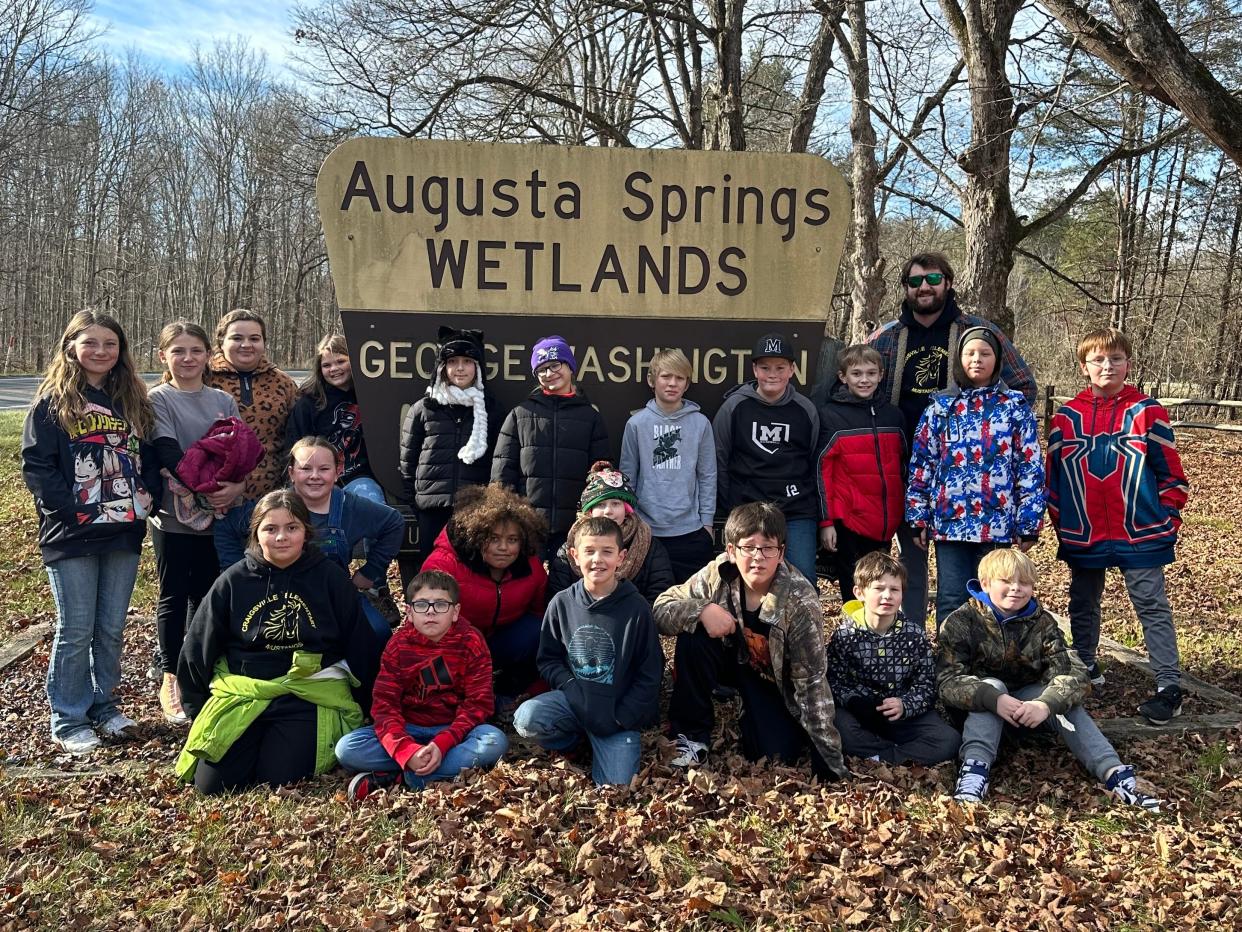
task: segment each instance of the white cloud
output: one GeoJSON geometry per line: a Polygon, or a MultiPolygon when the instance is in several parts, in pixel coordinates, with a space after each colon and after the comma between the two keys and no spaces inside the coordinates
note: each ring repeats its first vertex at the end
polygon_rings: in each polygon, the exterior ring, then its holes
{"type": "Polygon", "coordinates": [[[236,0],[96,0],[92,16],[99,28],[106,30],[100,40],[105,49],[118,56],[132,49],[151,63],[175,71],[192,61],[196,44],[207,50],[216,41],[242,37],[253,50],[264,52],[275,73],[283,72],[291,48],[290,27],[291,0],[269,0],[259,3],[236,0]]]}

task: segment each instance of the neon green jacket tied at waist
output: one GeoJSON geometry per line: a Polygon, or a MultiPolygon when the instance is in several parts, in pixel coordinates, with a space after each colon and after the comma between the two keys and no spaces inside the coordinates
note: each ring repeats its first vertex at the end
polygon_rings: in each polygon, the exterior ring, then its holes
{"type": "Polygon", "coordinates": [[[350,690],[351,685],[358,686],[358,680],[348,673],[345,677],[315,676],[321,669],[321,654],[294,652],[290,672],[275,680],[263,680],[231,674],[224,659],[217,662],[210,685],[210,696],[193,723],[184,748],[174,766],[178,777],[187,782],[192,781],[199,759],[218,762],[232,745],[254,722],[274,698],[292,694],[315,705],[318,710],[315,774],[323,773],[335,765],[334,745],[343,735],[363,725],[363,715],[350,690]]]}

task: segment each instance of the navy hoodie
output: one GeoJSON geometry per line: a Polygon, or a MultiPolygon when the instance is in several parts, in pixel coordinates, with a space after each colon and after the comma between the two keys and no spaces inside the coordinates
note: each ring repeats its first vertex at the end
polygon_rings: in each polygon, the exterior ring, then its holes
{"type": "Polygon", "coordinates": [[[540,674],[549,685],[562,691],[584,730],[603,737],[625,730],[639,730],[657,722],[659,693],[664,662],[650,606],[629,580],[620,580],[612,593],[596,601],[587,593],[582,580],[555,595],[548,605],[541,631],[537,659],[540,674]]]}

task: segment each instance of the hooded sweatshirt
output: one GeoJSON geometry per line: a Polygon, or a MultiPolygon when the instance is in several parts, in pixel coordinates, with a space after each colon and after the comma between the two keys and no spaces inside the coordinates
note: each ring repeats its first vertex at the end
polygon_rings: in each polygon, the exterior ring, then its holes
{"type": "Polygon", "coordinates": [[[597,600],[588,594],[581,580],[552,598],[543,621],[537,657],[539,673],[552,688],[561,690],[582,727],[591,734],[608,736],[620,731],[639,730],[657,722],[659,711],[659,694],[664,662],[650,607],[630,581],[620,580],[611,594],[597,600]]]}
{"type": "Polygon", "coordinates": [[[774,502],[788,519],[819,519],[819,510],[815,473],[815,455],[819,432],[819,416],[812,402],[789,385],[780,399],[769,403],[760,394],[754,380],[730,389],[712,424],[716,448],[718,501],[721,510],[727,513],[738,505],[751,502],[774,502]]]}
{"type": "Polygon", "coordinates": [[[228,392],[236,401],[241,417],[254,432],[264,447],[265,455],[246,481],[242,496],[249,501],[256,500],[283,483],[286,464],[282,455],[286,438],[286,423],[298,392],[293,380],[264,357],[252,372],[240,373],[229,364],[222,352],[215,352],[210,362],[203,384],[228,392]]]}
{"type": "MultiPolygon", "coordinates": [[[[879,351],[884,361],[884,377],[876,393],[899,407],[905,419],[908,447],[912,445],[913,433],[923,411],[935,393],[949,384],[949,347],[957,345],[960,334],[967,328],[975,326],[995,327],[985,319],[960,310],[953,291],[949,290],[943,312],[929,328],[918,322],[908,304],[903,301],[898,318],[880,327],[865,341],[879,351]]],[[[1002,349],[999,375],[1005,383],[1023,394],[1032,406],[1037,398],[1037,388],[1033,372],[1005,334],[996,330],[1002,349]]]]}
{"type": "Polygon", "coordinates": [[[639,514],[657,537],[681,536],[712,525],[716,506],[717,464],[711,423],[695,402],[684,400],[680,409],[670,414],[663,411],[654,398],[625,424],[619,467],[624,474],[633,477],[639,514]]]}
{"type": "Polygon", "coordinates": [[[1048,509],[1060,543],[1058,556],[1073,566],[1139,568],[1166,565],[1174,560],[1174,550],[1189,486],[1180,461],[1167,411],[1158,402],[1127,383],[1114,398],[1096,398],[1088,388],[1058,410],[1051,421],[1047,453],[1048,509]]]}
{"type": "Polygon", "coordinates": [[[1021,393],[1010,390],[1001,380],[982,387],[956,387],[935,395],[923,414],[916,430],[909,467],[905,519],[912,528],[926,528],[930,540],[1009,543],[1037,539],[1042,523],[1046,495],[1037,417],[1021,393]]]}
{"type": "Polygon", "coordinates": [[[461,615],[437,643],[426,638],[407,619],[393,634],[385,647],[374,686],[371,709],[376,734],[382,746],[402,769],[422,746],[405,731],[405,725],[446,726],[431,741],[444,755],[463,740],[472,729],[485,722],[493,713],[492,660],[483,636],[461,615]]]}
{"type": "Polygon", "coordinates": [[[324,383],[325,406],[319,409],[314,393],[306,393],[299,396],[291,409],[286,429],[285,450],[289,450],[299,440],[308,436],[323,436],[343,454],[343,472],[337,484],[344,486],[355,479],[374,476],[369,462],[363,430],[362,416],[358,404],[356,391],[353,386],[346,390],[324,383]]]}
{"type": "Polygon", "coordinates": [[[838,707],[849,707],[851,703],[861,700],[871,711],[884,699],[895,696],[903,702],[903,718],[914,718],[931,709],[936,699],[935,668],[930,645],[922,626],[910,624],[900,612],[889,630],[881,635],[866,624],[864,606],[860,599],[844,603],[842,622],[833,635],[828,647],[827,673],[833,696],[838,707]]]}
{"type": "Polygon", "coordinates": [[[44,564],[67,558],[120,550],[139,552],[146,529],[146,517],[159,507],[163,487],[155,447],[133,434],[125,414],[105,391],[88,386],[84,394],[86,401],[85,416],[66,432],[60,425],[47,396],[39,399],[26,417],[22,434],[22,475],[34,498],[39,517],[39,543],[44,564]]]}
{"type": "Polygon", "coordinates": [[[1003,681],[1010,692],[1037,682],[1046,687],[1037,698],[1047,704],[1053,714],[1062,714],[1082,702],[1091,689],[1087,672],[1076,652],[1069,648],[1056,618],[1033,599],[1015,615],[1007,617],[993,606],[977,580],[971,580],[966,587],[973,598],[947,617],[937,638],[936,660],[938,693],[946,706],[969,711],[996,711],[1000,691],[984,679],[993,678],[1003,681]]]}
{"type": "Polygon", "coordinates": [[[229,672],[258,680],[274,680],[289,673],[295,652],[320,655],[323,670],[345,659],[353,671],[374,667],[369,655],[375,649],[367,635],[371,627],[361,621],[360,601],[345,571],[310,546],[288,568],[275,567],[253,551],[221,574],[203,600],[188,627],[176,670],[184,707],[193,718],[206,700],[217,660],[225,659],[229,672]]]}

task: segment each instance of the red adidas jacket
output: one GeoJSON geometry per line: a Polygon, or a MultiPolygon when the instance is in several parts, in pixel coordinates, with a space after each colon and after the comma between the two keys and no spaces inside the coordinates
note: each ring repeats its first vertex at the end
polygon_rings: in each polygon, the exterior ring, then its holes
{"type": "Polygon", "coordinates": [[[384,649],[372,696],[372,713],[376,735],[384,748],[402,768],[421,746],[406,733],[405,724],[447,727],[432,739],[443,755],[465,738],[472,729],[486,721],[494,710],[491,657],[483,636],[461,616],[439,642],[433,643],[417,631],[407,619],[393,635],[384,649]]]}

